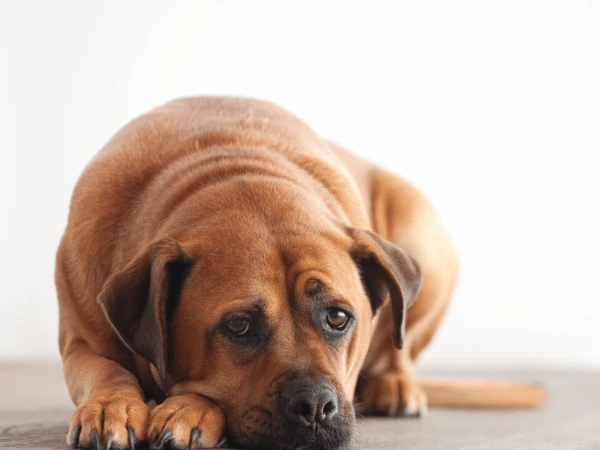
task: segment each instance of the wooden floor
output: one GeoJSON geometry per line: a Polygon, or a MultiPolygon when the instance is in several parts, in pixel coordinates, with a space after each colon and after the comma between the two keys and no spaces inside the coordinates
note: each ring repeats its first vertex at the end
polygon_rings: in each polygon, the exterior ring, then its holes
{"type": "MultiPolygon", "coordinates": [[[[550,399],[547,405],[535,411],[466,411],[432,410],[425,420],[373,419],[359,420],[356,449],[467,450],[510,450],[514,449],[567,450],[600,450],[600,372],[521,371],[495,372],[493,376],[526,381],[540,381],[549,389],[550,399]]],[[[65,438],[69,418],[73,408],[65,389],[60,365],[14,365],[2,364],[0,368],[0,448],[66,449],[65,438]]],[[[465,372],[435,371],[435,375],[459,375],[465,372]]],[[[471,374],[487,376],[491,373],[479,371],[471,374]]]]}

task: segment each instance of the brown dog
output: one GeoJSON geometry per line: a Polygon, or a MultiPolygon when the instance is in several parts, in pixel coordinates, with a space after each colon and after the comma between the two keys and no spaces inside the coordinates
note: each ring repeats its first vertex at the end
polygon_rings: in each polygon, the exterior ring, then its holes
{"type": "Polygon", "coordinates": [[[75,447],[126,448],[148,439],[152,447],[197,448],[218,446],[226,436],[229,444],[249,448],[346,449],[351,443],[354,420],[353,400],[359,374],[364,375],[359,394],[364,413],[412,416],[425,410],[428,392],[432,404],[462,406],[533,406],[543,399],[543,391],[534,387],[507,385],[419,385],[412,376],[413,362],[432,337],[444,313],[457,279],[457,260],[450,239],[430,205],[416,189],[398,177],[366,163],[325,141],[286,111],[271,104],[249,99],[208,97],[174,101],[131,122],[117,134],[87,167],[74,190],[68,225],[57,254],[56,279],[60,309],[60,346],[68,389],[77,406],[66,441],[75,447]],[[149,413],[145,400],[154,399],[160,404],[149,413]]]}

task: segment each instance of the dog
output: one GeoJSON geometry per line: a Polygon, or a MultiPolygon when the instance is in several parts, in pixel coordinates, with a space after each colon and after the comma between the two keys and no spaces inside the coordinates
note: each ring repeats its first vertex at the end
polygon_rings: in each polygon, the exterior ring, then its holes
{"type": "Polygon", "coordinates": [[[76,406],[66,440],[73,448],[132,448],[148,440],[151,448],[210,448],[225,444],[250,449],[343,449],[352,446],[355,398],[363,414],[419,417],[429,405],[465,407],[532,407],[544,401],[544,390],[535,386],[477,382],[417,383],[413,371],[414,362],[433,336],[445,312],[458,277],[457,254],[448,233],[424,195],[400,177],[367,162],[321,137],[286,110],[267,102],[245,98],[199,97],[173,101],[136,119],[119,131],[86,167],[73,192],[67,226],[57,252],[55,277],[59,304],[59,345],[69,392],[76,406]]]}

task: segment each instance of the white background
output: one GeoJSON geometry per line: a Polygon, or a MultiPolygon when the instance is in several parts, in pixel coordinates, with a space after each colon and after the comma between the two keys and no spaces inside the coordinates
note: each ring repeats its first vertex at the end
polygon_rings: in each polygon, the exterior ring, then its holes
{"type": "Polygon", "coordinates": [[[121,125],[143,112],[176,97],[206,94],[251,95],[277,102],[299,115],[320,133],[412,179],[431,198],[455,238],[462,260],[462,280],[441,331],[423,358],[429,363],[475,365],[490,364],[600,367],[599,220],[600,168],[597,157],[600,147],[600,3],[592,1],[511,0],[507,1],[322,2],[232,1],[173,2],[81,1],[0,1],[0,359],[57,359],[57,307],[53,282],[53,256],[66,220],[70,192],[84,165],[121,125]]]}

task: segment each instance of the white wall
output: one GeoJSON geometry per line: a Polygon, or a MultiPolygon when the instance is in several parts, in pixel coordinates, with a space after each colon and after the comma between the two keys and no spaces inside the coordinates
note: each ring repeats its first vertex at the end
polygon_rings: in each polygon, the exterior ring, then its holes
{"type": "Polygon", "coordinates": [[[600,366],[599,220],[600,164],[600,3],[596,1],[528,1],[310,2],[244,1],[162,2],[0,1],[0,319],[0,359],[57,358],[57,311],[53,281],[53,257],[66,219],[70,191],[84,165],[118,128],[135,116],[175,97],[203,94],[247,95],[270,99],[295,112],[323,134],[399,172],[418,184],[432,199],[454,236],[462,258],[463,274],[453,305],[436,340],[424,357],[429,363],[587,365],[600,366]]]}

